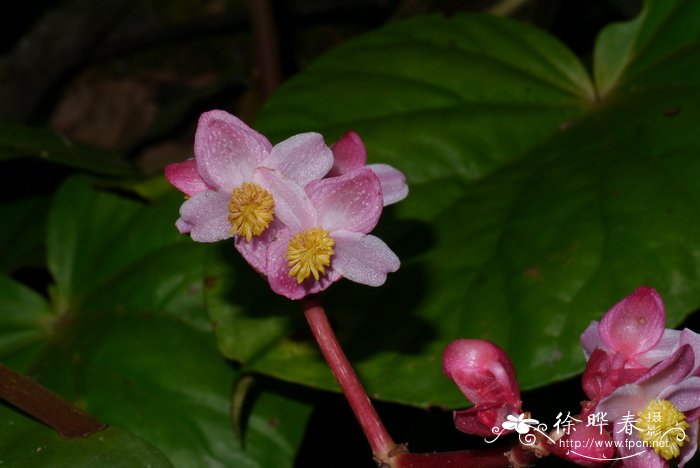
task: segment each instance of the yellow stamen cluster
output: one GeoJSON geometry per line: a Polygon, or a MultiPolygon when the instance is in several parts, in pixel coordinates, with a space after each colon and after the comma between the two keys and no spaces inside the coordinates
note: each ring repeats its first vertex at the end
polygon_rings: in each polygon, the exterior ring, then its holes
{"type": "Polygon", "coordinates": [[[267,229],[274,217],[274,200],[272,195],[257,184],[247,182],[233,190],[228,205],[228,219],[231,225],[231,234],[241,236],[245,238],[247,242],[251,241],[253,236],[257,236],[263,233],[267,229]]]}
{"type": "Polygon", "coordinates": [[[637,425],[640,439],[648,444],[658,454],[667,460],[680,456],[680,448],[689,439],[685,431],[690,426],[685,420],[685,415],[670,402],[666,400],[652,400],[646,408],[637,414],[638,418],[637,425]]]}
{"type": "Polygon", "coordinates": [[[296,277],[298,284],[301,284],[305,279],[311,275],[317,280],[326,272],[325,268],[329,266],[331,262],[331,257],[334,253],[333,247],[334,241],[326,230],[319,227],[310,229],[297,234],[291,239],[288,245],[287,254],[288,265],[290,266],[289,276],[296,277]]]}

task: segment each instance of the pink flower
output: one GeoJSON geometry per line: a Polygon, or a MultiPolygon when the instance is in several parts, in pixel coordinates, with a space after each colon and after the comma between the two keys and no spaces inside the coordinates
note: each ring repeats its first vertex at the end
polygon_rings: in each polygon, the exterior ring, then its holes
{"type": "Polygon", "coordinates": [[[645,373],[648,369],[668,356],[678,345],[679,332],[665,329],[665,310],[663,302],[657,292],[652,287],[642,286],[611,308],[599,323],[594,321],[580,337],[588,362],[583,377],[583,389],[592,401],[597,401],[609,394],[619,386],[632,382],[645,373]]]}
{"type": "MultiPolygon", "coordinates": [[[[341,175],[358,168],[365,167],[366,161],[366,148],[363,142],[357,133],[350,131],[345,134],[335,143],[330,147],[333,153],[334,161],[333,165],[326,177],[333,177],[341,175]]],[[[408,194],[408,188],[404,174],[400,171],[387,164],[372,164],[367,166],[375,172],[379,178],[383,197],[383,202],[384,206],[395,203],[405,198],[408,194]]]]}
{"type": "Polygon", "coordinates": [[[619,444],[618,451],[626,468],[667,468],[667,460],[679,458],[679,467],[683,467],[696,451],[698,432],[698,417],[700,417],[700,378],[696,374],[696,355],[691,345],[683,344],[666,359],[656,365],[635,382],[619,387],[597,405],[596,411],[606,415],[612,426],[611,430],[615,439],[619,444]]]}
{"type": "Polygon", "coordinates": [[[382,240],[369,234],[378,222],[383,206],[382,193],[379,179],[375,173],[367,168],[358,168],[339,176],[310,182],[303,191],[284,184],[280,178],[274,178],[269,170],[261,173],[261,182],[284,199],[277,213],[284,226],[276,233],[276,238],[269,246],[267,262],[268,281],[274,291],[291,299],[299,299],[309,294],[321,291],[342,277],[367,285],[378,286],[385,282],[387,273],[396,271],[400,265],[399,259],[382,240]]]}
{"type": "Polygon", "coordinates": [[[189,233],[194,241],[211,242],[234,237],[236,247],[251,265],[262,274],[266,273],[267,247],[281,226],[277,220],[279,209],[287,203],[284,197],[312,181],[323,177],[332,166],[332,154],[319,133],[306,133],[294,136],[274,146],[263,136],[232,115],[216,109],[200,116],[195,138],[194,159],[166,167],[166,176],[173,185],[191,197],[182,204],[176,225],[181,233],[189,233]]]}
{"type": "Polygon", "coordinates": [[[454,420],[457,428],[466,433],[484,436],[493,435],[493,429],[501,427],[502,423],[507,421],[509,416],[522,414],[519,388],[512,363],[505,352],[498,346],[488,341],[475,339],[459,339],[449,344],[443,354],[443,372],[454,381],[465,396],[470,400],[474,407],[463,411],[455,411],[454,420]]]}

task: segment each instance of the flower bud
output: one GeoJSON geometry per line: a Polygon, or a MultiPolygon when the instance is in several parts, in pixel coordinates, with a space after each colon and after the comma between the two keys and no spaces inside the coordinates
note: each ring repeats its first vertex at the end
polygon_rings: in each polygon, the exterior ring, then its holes
{"type": "Polygon", "coordinates": [[[467,433],[485,436],[493,435],[493,428],[499,428],[509,415],[517,415],[522,413],[519,388],[512,363],[504,351],[493,343],[484,340],[468,339],[459,339],[448,345],[443,354],[443,372],[455,382],[465,396],[470,400],[474,407],[467,410],[455,412],[454,418],[457,428],[467,433]]]}

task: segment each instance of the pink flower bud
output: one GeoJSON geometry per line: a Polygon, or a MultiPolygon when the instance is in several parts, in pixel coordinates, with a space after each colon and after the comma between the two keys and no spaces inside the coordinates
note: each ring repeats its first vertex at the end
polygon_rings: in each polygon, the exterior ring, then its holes
{"type": "Polygon", "coordinates": [[[473,408],[463,411],[456,411],[454,417],[457,428],[468,433],[485,436],[492,435],[493,428],[499,428],[509,415],[517,415],[522,413],[519,388],[512,363],[504,351],[493,343],[484,340],[468,339],[460,339],[449,344],[443,353],[443,372],[456,383],[464,395],[474,404],[473,408]]]}
{"type": "Polygon", "coordinates": [[[639,367],[625,368],[625,357],[619,353],[613,354],[609,354],[597,347],[590,356],[582,378],[582,387],[587,396],[594,402],[600,401],[603,398],[611,393],[617,388],[625,384],[633,382],[643,375],[648,369],[645,367],[639,367]]]}

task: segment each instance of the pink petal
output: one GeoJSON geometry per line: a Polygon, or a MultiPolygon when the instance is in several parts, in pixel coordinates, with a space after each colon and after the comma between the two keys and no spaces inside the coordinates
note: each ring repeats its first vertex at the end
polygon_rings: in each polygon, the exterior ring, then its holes
{"type": "Polygon", "coordinates": [[[333,156],[330,149],[325,144],[322,135],[315,133],[305,133],[290,137],[274,146],[264,164],[267,167],[279,170],[282,175],[303,187],[313,180],[324,178],[333,164],[333,156]]]}
{"type": "Polygon", "coordinates": [[[687,344],[678,348],[670,357],[658,364],[636,382],[643,387],[646,394],[652,399],[656,398],[659,394],[667,388],[679,382],[690,375],[694,367],[695,358],[691,346],[687,344]]]}
{"type": "Polygon", "coordinates": [[[351,171],[341,176],[319,180],[310,183],[306,188],[306,192],[317,212],[320,225],[329,231],[345,230],[364,233],[368,233],[376,226],[383,208],[383,202],[379,178],[369,168],[359,168],[351,171]]]}
{"type": "Polygon", "coordinates": [[[520,404],[519,386],[516,377],[514,368],[508,356],[500,347],[486,340],[474,339],[459,339],[449,344],[443,353],[442,363],[443,371],[447,376],[455,382],[465,396],[476,406],[486,403],[509,404],[519,408],[520,404]]]}
{"type": "Polygon", "coordinates": [[[680,332],[679,339],[679,344],[681,345],[686,344],[690,345],[693,350],[693,353],[695,357],[695,363],[694,368],[692,372],[695,375],[700,375],[700,335],[686,328],[680,332]]]}
{"type": "Polygon", "coordinates": [[[232,115],[220,110],[214,110],[203,114],[200,118],[195,136],[195,144],[194,148],[197,171],[207,185],[229,192],[234,188],[251,179],[255,168],[267,157],[271,148],[269,141],[263,136],[232,115]]]}
{"type": "Polygon", "coordinates": [[[684,413],[694,412],[700,408],[700,377],[691,377],[669,387],[659,394],[659,399],[669,400],[679,410],[684,413]]]}
{"type": "MultiPolygon", "coordinates": [[[[601,400],[595,409],[595,412],[603,412],[608,413],[606,417],[610,422],[618,421],[630,412],[633,415],[644,409],[648,404],[650,400],[641,385],[637,384],[627,384],[617,389],[610,395],[601,400]]],[[[615,431],[620,428],[614,428],[615,431]]]]}
{"type": "Polygon", "coordinates": [[[618,432],[619,428],[615,428],[613,431],[614,440],[619,443],[618,454],[618,458],[626,457],[624,460],[624,468],[668,468],[666,461],[651,448],[641,448],[641,444],[634,429],[631,435],[624,434],[624,431],[618,432]]]}
{"type": "Polygon", "coordinates": [[[649,368],[669,357],[679,346],[680,344],[681,331],[672,329],[666,329],[663,334],[660,340],[655,344],[653,348],[646,352],[635,357],[635,359],[639,364],[649,368]]]}
{"type": "Polygon", "coordinates": [[[309,228],[317,227],[318,223],[315,211],[310,201],[301,187],[292,181],[284,177],[276,170],[260,167],[254,173],[253,181],[271,193],[274,199],[274,210],[275,218],[280,220],[293,234],[309,228]]]}
{"type": "Polygon", "coordinates": [[[196,170],[195,159],[189,159],[182,162],[178,162],[170,164],[165,167],[165,176],[170,183],[176,188],[188,196],[191,196],[209,189],[209,188],[199,176],[196,170]]]}
{"type": "Polygon", "coordinates": [[[366,149],[364,144],[358,134],[352,131],[350,131],[345,134],[335,143],[331,147],[333,155],[333,165],[326,177],[333,177],[341,175],[353,169],[359,168],[364,166],[366,162],[366,149]]]}
{"type": "Polygon", "coordinates": [[[408,194],[408,187],[405,176],[402,172],[386,164],[372,164],[367,166],[374,171],[379,178],[381,186],[384,206],[395,203],[405,198],[408,194]]]}
{"type": "Polygon", "coordinates": [[[331,259],[331,266],[339,275],[355,282],[372,286],[381,286],[386,280],[387,273],[397,271],[400,266],[400,260],[380,238],[349,231],[333,231],[331,236],[335,242],[334,248],[334,254],[331,259]]]}
{"type": "Polygon", "coordinates": [[[583,332],[580,337],[580,341],[583,348],[586,359],[593,353],[596,348],[603,348],[598,331],[599,321],[592,321],[588,327],[583,332]]]}
{"type": "Polygon", "coordinates": [[[697,449],[698,441],[698,421],[692,421],[690,425],[686,432],[689,438],[689,439],[681,448],[681,454],[678,467],[683,468],[688,461],[695,455],[697,449]]]}
{"type": "Polygon", "coordinates": [[[643,285],[610,309],[600,322],[599,329],[600,336],[602,341],[608,349],[622,352],[630,357],[649,350],[659,341],[665,331],[665,309],[659,294],[652,288],[643,285]]]}
{"type": "Polygon", "coordinates": [[[178,220],[178,228],[187,226],[192,239],[199,242],[213,242],[233,237],[230,232],[231,226],[228,220],[228,204],[229,198],[228,194],[219,191],[207,190],[196,195],[184,202],[180,209],[180,213],[182,221],[178,220]]]}
{"type": "Polygon", "coordinates": [[[270,244],[268,249],[267,268],[268,281],[273,291],[290,299],[300,299],[309,294],[319,292],[325,289],[341,277],[332,268],[326,269],[326,274],[317,281],[312,277],[307,278],[304,282],[298,284],[296,278],[289,276],[289,270],[288,261],[286,257],[287,253],[288,243],[293,235],[285,229],[277,234],[277,239],[270,244]]]}
{"type": "Polygon", "coordinates": [[[269,245],[274,241],[278,233],[284,227],[276,218],[265,231],[261,235],[253,237],[250,242],[246,241],[245,237],[236,237],[235,243],[235,247],[247,262],[259,273],[266,276],[267,274],[267,257],[269,245]]]}
{"type": "Polygon", "coordinates": [[[186,234],[190,233],[193,225],[179,217],[176,221],[176,227],[181,234],[186,234]]]}

